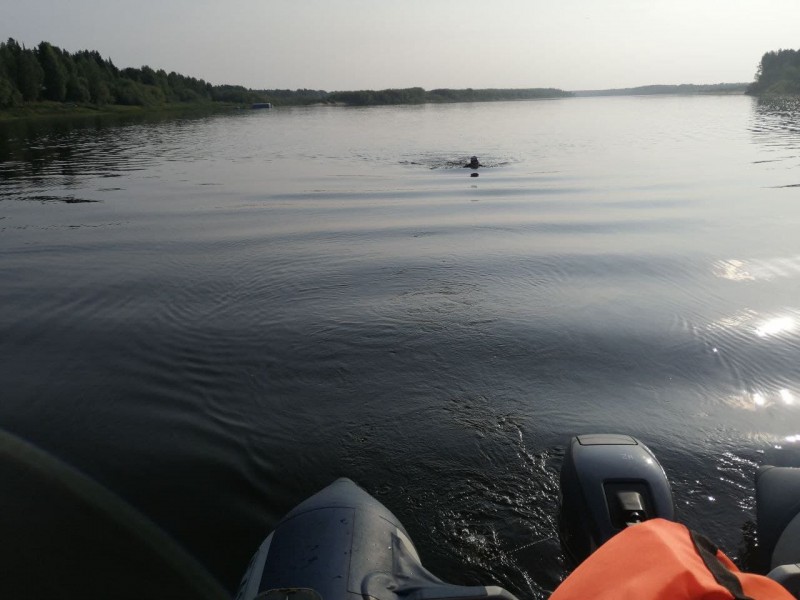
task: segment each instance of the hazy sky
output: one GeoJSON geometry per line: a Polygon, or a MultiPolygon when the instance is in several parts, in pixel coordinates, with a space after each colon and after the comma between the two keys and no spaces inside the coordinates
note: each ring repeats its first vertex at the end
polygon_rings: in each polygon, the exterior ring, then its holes
{"type": "Polygon", "coordinates": [[[256,88],[375,89],[393,87],[556,87],[568,90],[625,87],[658,83],[710,83],[751,81],[763,52],[785,48],[800,48],[800,0],[260,0],[0,0],[0,38],[12,37],[29,47],[45,40],[72,52],[82,49],[97,50],[120,67],[147,65],[201,78],[215,84],[230,83],[256,88]]]}

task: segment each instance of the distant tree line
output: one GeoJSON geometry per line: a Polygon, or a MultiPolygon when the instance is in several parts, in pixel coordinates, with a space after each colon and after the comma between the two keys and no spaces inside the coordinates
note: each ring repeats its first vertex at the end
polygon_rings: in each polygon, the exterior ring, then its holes
{"type": "Polygon", "coordinates": [[[375,91],[369,90],[332,92],[327,95],[326,102],[339,103],[355,106],[409,104],[441,103],[452,102],[481,102],[511,100],[525,100],[542,98],[565,97],[572,96],[572,93],[552,88],[508,89],[436,89],[427,91],[420,87],[399,89],[388,89],[375,91]]]}
{"type": "Polygon", "coordinates": [[[325,99],[327,102],[358,106],[404,104],[421,104],[426,102],[426,93],[424,89],[419,87],[398,89],[347,91],[341,91],[329,93],[325,99]]]}
{"type": "Polygon", "coordinates": [[[581,97],[606,96],[647,95],[676,94],[684,95],[699,94],[739,94],[744,92],[748,85],[747,83],[722,83],[718,84],[703,84],[653,85],[641,86],[630,88],[622,88],[599,90],[583,90],[574,92],[575,96],[581,97]]]}
{"type": "Polygon", "coordinates": [[[11,38],[0,43],[0,109],[45,101],[103,106],[111,104],[153,107],[169,103],[199,103],[222,102],[242,104],[269,102],[275,105],[303,105],[319,103],[342,104],[357,106],[374,105],[516,100],[570,96],[570,92],[554,89],[438,89],[427,91],[419,87],[396,89],[327,92],[322,90],[299,89],[295,90],[254,90],[234,85],[213,85],[203,80],[149,67],[118,69],[110,59],[105,59],[96,51],[83,50],[71,53],[43,41],[34,48],[27,48],[11,38]]]}
{"type": "Polygon", "coordinates": [[[552,88],[531,88],[511,89],[499,88],[476,89],[468,88],[466,89],[435,89],[427,92],[428,102],[481,102],[515,100],[526,100],[564,97],[572,97],[574,93],[552,88]]]}
{"type": "Polygon", "coordinates": [[[245,104],[268,102],[276,106],[285,105],[306,105],[325,102],[329,92],[321,90],[303,89],[291,90],[287,89],[253,90],[242,86],[226,85],[220,85],[212,87],[212,101],[245,104]]]}
{"type": "Polygon", "coordinates": [[[800,50],[780,50],[765,53],[762,58],[756,74],[756,80],[747,89],[747,93],[753,95],[800,95],[800,50]]]}

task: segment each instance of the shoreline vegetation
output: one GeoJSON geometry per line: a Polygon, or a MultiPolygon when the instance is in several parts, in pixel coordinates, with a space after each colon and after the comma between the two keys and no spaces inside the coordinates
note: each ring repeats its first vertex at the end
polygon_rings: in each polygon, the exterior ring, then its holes
{"type": "Polygon", "coordinates": [[[523,100],[574,97],[672,94],[709,94],[800,95],[800,50],[781,50],[763,55],[754,83],[724,83],[705,85],[653,85],[616,89],[568,91],[552,88],[504,89],[442,89],[426,90],[420,87],[378,90],[334,91],[304,89],[292,90],[271,89],[255,90],[235,85],[213,85],[203,80],[149,67],[119,69],[96,51],[86,50],[70,53],[43,41],[35,48],[29,50],[10,37],[6,42],[0,42],[0,121],[41,117],[105,115],[128,115],[160,113],[210,112],[248,107],[258,103],[269,103],[274,106],[302,106],[313,105],[358,106],[523,100]]]}
{"type": "Polygon", "coordinates": [[[764,54],[757,69],[755,81],[748,86],[746,93],[757,96],[800,96],[800,50],[782,50],[768,52],[764,54]]]}
{"type": "Polygon", "coordinates": [[[574,91],[573,94],[577,97],[620,96],[627,95],[663,95],[667,94],[680,95],[705,94],[744,94],[749,84],[745,83],[719,83],[706,85],[690,84],[668,85],[651,85],[626,88],[599,90],[584,90],[574,91]]]}

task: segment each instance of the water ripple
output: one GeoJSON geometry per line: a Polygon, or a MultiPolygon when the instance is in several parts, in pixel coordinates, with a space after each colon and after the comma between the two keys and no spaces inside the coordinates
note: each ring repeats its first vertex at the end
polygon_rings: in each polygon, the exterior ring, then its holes
{"type": "Polygon", "coordinates": [[[456,583],[499,583],[523,597],[545,598],[565,574],[556,532],[558,467],[571,434],[622,430],[651,443],[673,482],[681,517],[738,555],[745,522],[752,519],[752,471],[764,460],[789,462],[798,455],[800,312],[797,302],[796,204],[785,186],[798,183],[796,110],[790,106],[769,107],[742,97],[570,99],[480,106],[390,107],[360,110],[319,107],[168,121],[3,124],[0,139],[0,362],[4,383],[3,424],[63,455],[129,499],[167,528],[232,587],[260,539],[291,506],[341,475],[353,477],[402,519],[433,573],[456,583]],[[454,164],[473,152],[492,166],[473,182],[454,164]]]}

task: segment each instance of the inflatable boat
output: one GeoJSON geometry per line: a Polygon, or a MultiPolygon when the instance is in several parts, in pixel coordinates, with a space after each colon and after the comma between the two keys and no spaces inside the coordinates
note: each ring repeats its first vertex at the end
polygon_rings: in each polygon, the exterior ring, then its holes
{"type": "MultiPolygon", "coordinates": [[[[236,600],[479,600],[516,600],[512,594],[498,586],[462,586],[447,584],[425,569],[406,530],[390,511],[351,480],[341,478],[297,506],[280,521],[255,553],[243,578],[236,600]]],[[[570,441],[561,470],[559,532],[562,546],[570,564],[575,567],[616,534],[630,526],[655,518],[675,520],[670,482],[654,454],[640,441],[627,435],[595,434],[576,436],[570,441]]],[[[800,599],[800,516],[800,469],[763,467],[757,476],[758,534],[761,548],[772,568],[769,575],[800,599]]]]}
{"type": "MultiPolygon", "coordinates": [[[[77,598],[230,600],[230,595],[202,565],[148,519],[88,476],[20,438],[0,430],[0,480],[4,485],[0,500],[0,566],[0,595],[5,598],[77,598]]],[[[446,583],[424,568],[408,532],[389,510],[351,480],[342,478],[302,502],[280,520],[254,553],[239,586],[236,600],[516,600],[511,593],[495,585],[463,586],[446,583]]],[[[641,441],[626,435],[593,434],[576,436],[569,442],[561,470],[559,532],[565,556],[576,566],[622,530],[653,518],[675,519],[668,477],[654,455],[641,441]]],[[[756,477],[757,529],[759,548],[770,576],[800,599],[800,468],[762,467],[756,477]]]]}

